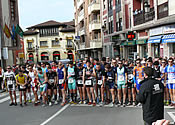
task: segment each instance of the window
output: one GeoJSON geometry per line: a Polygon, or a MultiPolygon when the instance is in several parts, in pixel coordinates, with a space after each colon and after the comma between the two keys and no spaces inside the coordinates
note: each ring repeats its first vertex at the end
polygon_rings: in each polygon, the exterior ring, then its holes
{"type": "Polygon", "coordinates": [[[28,48],[31,48],[29,49],[33,48],[32,43],[33,42],[28,42],[28,48]]]}
{"type": "Polygon", "coordinates": [[[40,37],[49,36],[55,36],[59,35],[59,31],[58,28],[52,27],[54,28],[50,28],[40,29],[39,33],[40,31],[40,37]]]}
{"type": "Polygon", "coordinates": [[[40,41],[40,46],[48,46],[47,43],[47,41],[40,41]]]}
{"type": "Polygon", "coordinates": [[[59,41],[53,40],[52,41],[52,46],[56,46],[59,45],[59,41]]]}
{"type": "Polygon", "coordinates": [[[67,45],[68,47],[72,47],[73,45],[72,40],[68,39],[67,41],[67,45]]]}
{"type": "Polygon", "coordinates": [[[10,2],[10,6],[11,16],[11,20],[14,21],[15,21],[16,13],[16,4],[15,0],[11,0],[10,2]]]}
{"type": "Polygon", "coordinates": [[[158,19],[163,18],[168,16],[168,2],[167,2],[165,3],[164,3],[158,6],[158,19]]]}

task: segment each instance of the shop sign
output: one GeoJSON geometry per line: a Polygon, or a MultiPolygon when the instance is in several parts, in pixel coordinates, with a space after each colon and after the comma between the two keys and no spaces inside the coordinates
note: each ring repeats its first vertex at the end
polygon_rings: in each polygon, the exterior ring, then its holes
{"type": "Polygon", "coordinates": [[[140,39],[142,40],[138,40],[137,39],[136,44],[146,44],[147,42],[147,40],[145,39],[140,39]]]}

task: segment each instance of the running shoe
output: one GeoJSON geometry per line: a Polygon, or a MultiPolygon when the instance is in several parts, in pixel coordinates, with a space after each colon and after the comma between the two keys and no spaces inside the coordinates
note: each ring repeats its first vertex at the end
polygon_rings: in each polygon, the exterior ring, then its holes
{"type": "Polygon", "coordinates": [[[135,100],[132,105],[135,106],[136,106],[135,100]]]}
{"type": "Polygon", "coordinates": [[[15,104],[13,102],[9,104],[9,106],[13,106],[15,104]]]}
{"type": "Polygon", "coordinates": [[[100,104],[100,107],[102,107],[104,106],[104,102],[100,102],[99,106],[100,104]]]}
{"type": "Polygon", "coordinates": [[[21,105],[20,103],[20,107],[23,107],[22,103],[21,105]]]}
{"type": "Polygon", "coordinates": [[[46,107],[46,104],[43,104],[42,107],[46,107]]]}
{"type": "Polygon", "coordinates": [[[91,105],[92,103],[93,102],[89,102],[88,105],[91,105]]]}
{"type": "Polygon", "coordinates": [[[127,104],[127,106],[130,106],[131,104],[130,100],[127,104]]]}
{"type": "Polygon", "coordinates": [[[53,103],[49,102],[49,106],[52,106],[52,104],[53,103]]]}
{"type": "Polygon", "coordinates": [[[138,102],[137,107],[141,107],[142,105],[143,104],[139,103],[138,102]]]}
{"type": "Polygon", "coordinates": [[[113,107],[115,106],[113,102],[111,102],[108,106],[112,108],[113,107]]]}
{"type": "Polygon", "coordinates": [[[96,103],[94,101],[93,106],[96,106],[96,103]]]}
{"type": "Polygon", "coordinates": [[[120,101],[117,105],[119,108],[121,106],[121,102],[120,101]]]}
{"type": "Polygon", "coordinates": [[[97,104],[99,104],[99,97],[97,97],[97,104]]]}
{"type": "Polygon", "coordinates": [[[58,101],[55,101],[54,104],[57,105],[58,103],[58,101]]]}
{"type": "Polygon", "coordinates": [[[14,106],[17,106],[17,103],[14,103],[14,106]]]}
{"type": "Polygon", "coordinates": [[[28,100],[29,103],[33,103],[32,102],[31,98],[30,100],[28,100]]]}
{"type": "Polygon", "coordinates": [[[126,105],[127,104],[123,103],[122,107],[126,107],[126,105]]]}

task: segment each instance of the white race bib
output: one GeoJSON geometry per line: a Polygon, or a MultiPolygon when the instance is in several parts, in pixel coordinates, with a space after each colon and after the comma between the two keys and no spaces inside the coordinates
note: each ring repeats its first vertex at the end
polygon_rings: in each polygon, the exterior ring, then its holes
{"type": "Polygon", "coordinates": [[[25,86],[21,86],[20,84],[20,89],[25,89],[26,87],[25,86]]]}
{"type": "Polygon", "coordinates": [[[78,80],[78,84],[81,85],[83,84],[83,81],[82,80],[78,80]]]}
{"type": "Polygon", "coordinates": [[[118,78],[119,81],[124,81],[124,75],[119,75],[118,78]]]}
{"type": "Polygon", "coordinates": [[[128,79],[133,79],[134,77],[134,75],[133,74],[129,74],[128,77],[128,79]]]}
{"type": "Polygon", "coordinates": [[[92,80],[86,80],[85,83],[85,85],[92,85],[92,80]]]}
{"type": "Polygon", "coordinates": [[[98,85],[102,85],[103,81],[102,83],[102,80],[98,80],[98,85]]]}
{"type": "Polygon", "coordinates": [[[68,81],[68,83],[73,83],[73,78],[69,78],[68,81]]]}
{"type": "Polygon", "coordinates": [[[13,83],[13,81],[9,80],[11,81],[7,81],[8,86],[9,85],[12,85],[13,83]]]}
{"type": "Polygon", "coordinates": [[[62,84],[64,80],[65,79],[59,79],[59,84],[62,84]]]}
{"type": "Polygon", "coordinates": [[[175,79],[171,79],[167,81],[169,82],[167,83],[175,84],[175,79]]]}
{"type": "Polygon", "coordinates": [[[49,79],[50,84],[51,83],[54,83],[54,79],[49,79]]]}

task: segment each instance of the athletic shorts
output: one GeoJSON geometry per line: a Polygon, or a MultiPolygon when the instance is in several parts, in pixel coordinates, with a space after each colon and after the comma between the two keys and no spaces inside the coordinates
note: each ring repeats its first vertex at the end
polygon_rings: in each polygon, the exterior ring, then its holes
{"type": "Polygon", "coordinates": [[[141,84],[138,83],[138,80],[135,80],[136,84],[136,85],[137,90],[141,90],[140,89],[141,84]]]}
{"type": "Polygon", "coordinates": [[[19,84],[18,87],[19,91],[26,91],[26,86],[25,88],[21,88],[21,86],[19,84]]]}
{"type": "Polygon", "coordinates": [[[16,89],[15,84],[10,84],[12,85],[7,85],[8,91],[16,91],[16,89]]]}
{"type": "Polygon", "coordinates": [[[85,86],[88,87],[93,87],[93,80],[92,79],[86,79],[85,82],[85,86]],[[86,81],[89,80],[87,81],[91,80],[91,84],[89,85],[86,84],[86,81]]]}
{"type": "Polygon", "coordinates": [[[169,89],[175,89],[175,84],[171,83],[173,84],[169,83],[165,85],[167,86],[166,87],[169,89]]]}
{"type": "Polygon", "coordinates": [[[115,84],[113,83],[107,83],[106,86],[110,88],[108,89],[114,89],[115,88],[115,84]]]}
{"type": "Polygon", "coordinates": [[[76,83],[77,81],[77,87],[83,87],[83,84],[82,84],[78,84],[79,80],[81,80],[82,82],[83,83],[83,81],[81,79],[77,79],[76,83]]]}
{"type": "Polygon", "coordinates": [[[55,84],[51,84],[47,83],[47,89],[53,89],[54,85],[55,84]]]}
{"type": "Polygon", "coordinates": [[[69,90],[75,90],[76,88],[76,80],[74,78],[73,83],[68,83],[68,86],[69,90]]]}
{"type": "Polygon", "coordinates": [[[128,89],[134,88],[134,83],[129,83],[128,81],[127,86],[128,89]]]}
{"type": "Polygon", "coordinates": [[[126,84],[124,83],[119,83],[121,84],[117,84],[117,89],[121,89],[126,88],[126,84]]]}
{"type": "Polygon", "coordinates": [[[47,90],[47,84],[44,84],[40,86],[40,92],[46,92],[47,90]]]}

